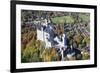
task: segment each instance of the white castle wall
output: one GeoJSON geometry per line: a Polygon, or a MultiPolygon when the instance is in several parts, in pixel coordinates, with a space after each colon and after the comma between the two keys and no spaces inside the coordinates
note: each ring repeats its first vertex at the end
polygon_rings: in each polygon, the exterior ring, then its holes
{"type": "Polygon", "coordinates": [[[49,36],[50,35],[42,30],[44,29],[40,30],[37,29],[37,40],[39,40],[44,41],[46,45],[45,44],[45,48],[47,48],[51,47],[51,42],[48,41],[49,36]]]}

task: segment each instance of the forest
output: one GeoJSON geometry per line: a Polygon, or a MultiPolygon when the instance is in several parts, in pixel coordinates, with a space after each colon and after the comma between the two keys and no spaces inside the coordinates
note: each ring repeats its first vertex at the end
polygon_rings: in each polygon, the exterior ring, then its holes
{"type": "Polygon", "coordinates": [[[46,11],[28,10],[21,10],[21,61],[22,63],[35,62],[44,62],[61,61],[79,60],[86,60],[90,59],[90,15],[89,13],[77,12],[70,12],[52,11],[46,11]],[[38,34],[41,33],[42,35],[38,34]]]}

